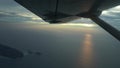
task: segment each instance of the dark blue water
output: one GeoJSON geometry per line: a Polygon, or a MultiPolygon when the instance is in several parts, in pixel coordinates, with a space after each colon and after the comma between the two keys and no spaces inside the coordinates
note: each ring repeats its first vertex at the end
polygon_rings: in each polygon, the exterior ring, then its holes
{"type": "Polygon", "coordinates": [[[24,57],[19,59],[11,59],[1,56],[0,57],[0,67],[3,68],[120,68],[120,42],[117,40],[104,30],[98,26],[97,26],[94,24],[90,25],[86,24],[73,25],[75,24],[69,25],[51,25],[31,24],[27,24],[23,23],[19,24],[11,23],[1,23],[0,26],[0,43],[16,49],[23,53],[24,53],[24,57]],[[39,52],[40,54],[40,55],[38,54],[39,52]]]}

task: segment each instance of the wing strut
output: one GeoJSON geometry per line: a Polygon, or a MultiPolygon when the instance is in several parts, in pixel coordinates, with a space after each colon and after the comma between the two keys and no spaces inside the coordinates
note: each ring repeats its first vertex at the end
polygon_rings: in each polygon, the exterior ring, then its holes
{"type": "Polygon", "coordinates": [[[99,18],[98,16],[94,15],[93,14],[90,18],[92,19],[90,20],[94,20],[93,21],[104,29],[117,39],[120,41],[120,31],[115,28],[104,21],[99,18]]]}
{"type": "Polygon", "coordinates": [[[57,23],[60,22],[56,20],[58,16],[58,12],[59,0],[56,0],[56,5],[54,15],[54,20],[49,22],[52,24],[53,23],[57,23]]]}

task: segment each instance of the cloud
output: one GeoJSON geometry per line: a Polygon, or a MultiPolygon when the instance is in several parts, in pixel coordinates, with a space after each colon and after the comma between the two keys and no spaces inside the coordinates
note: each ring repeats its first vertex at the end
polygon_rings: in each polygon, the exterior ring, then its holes
{"type": "Polygon", "coordinates": [[[36,23],[45,22],[43,20],[31,12],[20,5],[13,0],[0,0],[0,22],[7,22],[20,23],[36,23]]]}
{"type": "MultiPolygon", "coordinates": [[[[35,15],[28,12],[29,13],[24,12],[26,13],[22,13],[10,12],[4,11],[0,11],[0,21],[4,22],[2,21],[6,22],[4,21],[8,22],[19,23],[41,23],[41,22],[46,24],[47,23],[40,18],[41,17],[35,16],[35,15]]],[[[80,18],[82,19],[73,20],[75,21],[70,21],[70,23],[91,23],[94,21],[91,21],[91,20],[87,18],[88,19],[84,18],[80,18]]]]}
{"type": "Polygon", "coordinates": [[[30,22],[31,24],[31,22],[36,23],[44,22],[42,19],[38,18],[31,17],[27,16],[24,16],[14,12],[10,12],[0,11],[0,21],[4,21],[16,23],[18,22],[19,24],[19,22],[26,23],[30,22]]]}
{"type": "Polygon", "coordinates": [[[16,14],[18,13],[10,12],[0,11],[0,18],[3,17],[13,17],[20,16],[16,14]]]}
{"type": "Polygon", "coordinates": [[[120,30],[120,5],[118,6],[117,6],[113,8],[103,11],[102,16],[101,14],[100,18],[107,22],[111,25],[120,30]]]}
{"type": "MultiPolygon", "coordinates": [[[[13,0],[0,0],[0,11],[1,9],[0,14],[0,21],[5,22],[6,20],[6,22],[21,23],[41,23],[39,22],[45,23],[45,21],[44,21],[39,17],[35,15],[31,12],[20,5],[13,0]]],[[[111,23],[112,22],[119,22],[120,21],[119,17],[120,19],[120,6],[117,6],[117,7],[110,9],[104,11],[100,17],[105,20],[106,20],[111,23]],[[115,20],[112,20],[113,19],[115,20]]],[[[90,23],[94,22],[89,19],[81,18],[82,19],[73,20],[75,21],[70,21],[70,23],[82,23],[80,22],[85,23],[90,23]]]]}
{"type": "Polygon", "coordinates": [[[107,10],[104,10],[102,13],[102,15],[106,16],[110,16],[114,15],[112,16],[116,15],[117,16],[120,12],[120,5],[117,6],[112,8],[111,8],[107,10]]]}
{"type": "Polygon", "coordinates": [[[3,6],[17,6],[17,2],[16,4],[14,0],[0,0],[0,5],[3,6]]]}

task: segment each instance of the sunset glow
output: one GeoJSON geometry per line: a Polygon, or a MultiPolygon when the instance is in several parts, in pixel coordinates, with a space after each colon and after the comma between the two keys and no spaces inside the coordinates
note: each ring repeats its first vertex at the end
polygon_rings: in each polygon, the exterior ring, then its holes
{"type": "Polygon", "coordinates": [[[73,26],[78,26],[89,27],[93,27],[97,26],[93,24],[83,23],[75,24],[77,23],[67,23],[63,24],[60,25],[64,25],[73,26]]]}

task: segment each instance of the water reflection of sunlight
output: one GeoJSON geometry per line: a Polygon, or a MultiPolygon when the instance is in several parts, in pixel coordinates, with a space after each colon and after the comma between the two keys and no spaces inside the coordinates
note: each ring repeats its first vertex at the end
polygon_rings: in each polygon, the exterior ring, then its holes
{"type": "Polygon", "coordinates": [[[64,24],[60,24],[63,25],[68,25],[73,26],[77,26],[90,27],[95,27],[95,25],[94,24],[82,23],[77,24],[75,23],[66,23],[64,24]]]}
{"type": "Polygon", "coordinates": [[[91,68],[92,62],[92,36],[90,34],[86,34],[85,37],[83,48],[83,55],[82,60],[83,68],[91,68]]]}
{"type": "Polygon", "coordinates": [[[92,42],[92,38],[91,34],[86,34],[85,37],[83,44],[82,51],[82,55],[80,56],[83,56],[79,59],[81,59],[79,64],[81,65],[78,67],[85,68],[92,68],[92,62],[93,64],[92,60],[93,62],[92,54],[93,56],[92,52],[93,54],[92,49],[92,44],[93,46],[92,42]]]}

